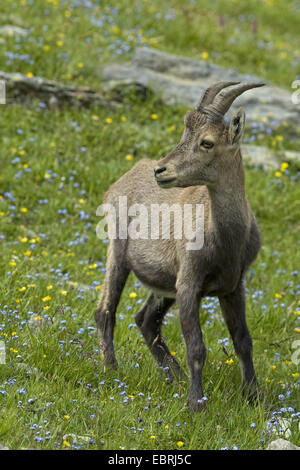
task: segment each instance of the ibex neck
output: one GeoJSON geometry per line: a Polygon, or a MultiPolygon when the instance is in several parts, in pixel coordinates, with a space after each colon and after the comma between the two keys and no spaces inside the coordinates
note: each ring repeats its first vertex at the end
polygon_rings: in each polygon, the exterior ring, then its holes
{"type": "Polygon", "coordinates": [[[217,185],[213,187],[208,187],[210,199],[210,220],[211,228],[215,231],[224,230],[228,231],[235,230],[241,231],[248,226],[249,216],[248,209],[248,205],[245,192],[245,181],[244,172],[241,159],[238,162],[236,167],[230,169],[229,175],[224,174],[217,185]]]}

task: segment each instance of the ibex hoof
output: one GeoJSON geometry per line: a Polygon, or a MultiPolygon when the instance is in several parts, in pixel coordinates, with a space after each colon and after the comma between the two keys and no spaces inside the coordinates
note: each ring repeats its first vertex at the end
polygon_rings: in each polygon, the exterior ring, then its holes
{"type": "Polygon", "coordinates": [[[177,382],[185,380],[186,378],[177,362],[172,357],[168,360],[163,361],[165,365],[162,368],[171,383],[177,383],[177,382]]]}
{"type": "Polygon", "coordinates": [[[243,391],[249,402],[251,404],[257,405],[258,403],[263,404],[264,402],[264,396],[262,392],[261,392],[259,387],[257,384],[250,387],[245,387],[243,391]]]}
{"type": "Polygon", "coordinates": [[[206,404],[207,398],[205,397],[203,397],[199,399],[192,398],[188,398],[187,404],[188,408],[192,410],[193,411],[200,412],[206,409],[206,404]]]}
{"type": "Polygon", "coordinates": [[[110,369],[116,370],[118,367],[118,363],[115,357],[110,357],[108,358],[103,358],[102,363],[103,363],[104,371],[106,371],[110,369]]]}

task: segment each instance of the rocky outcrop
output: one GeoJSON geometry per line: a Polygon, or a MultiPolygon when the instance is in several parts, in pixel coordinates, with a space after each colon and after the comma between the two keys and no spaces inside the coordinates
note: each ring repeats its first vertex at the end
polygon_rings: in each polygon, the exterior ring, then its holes
{"type": "MultiPolygon", "coordinates": [[[[144,87],[161,96],[162,100],[169,105],[180,104],[192,107],[197,103],[204,89],[215,82],[226,80],[247,82],[256,81],[265,81],[254,75],[239,74],[235,69],[226,69],[206,61],[200,61],[180,56],[169,54],[152,48],[142,47],[135,50],[132,63],[123,65],[117,64],[107,64],[101,68],[100,73],[106,90],[114,89],[117,85],[129,86],[133,84],[144,87]]],[[[265,87],[247,91],[236,100],[231,109],[234,110],[241,106],[245,107],[248,122],[259,120],[267,117],[281,124],[286,122],[299,129],[300,117],[300,104],[292,103],[292,94],[295,90],[288,91],[267,83],[265,87]]]]}
{"type": "MultiPolygon", "coordinates": [[[[2,104],[13,101],[30,102],[33,98],[37,98],[44,102],[50,106],[60,106],[78,103],[84,106],[87,106],[95,104],[107,108],[112,109],[116,106],[106,99],[100,94],[93,90],[86,87],[77,87],[64,84],[56,81],[50,80],[40,77],[33,77],[18,73],[7,73],[0,71],[0,82],[5,82],[5,90],[6,98],[2,104]]],[[[4,94],[2,89],[2,95],[4,94]]]]}
{"type": "Polygon", "coordinates": [[[292,443],[291,442],[284,439],[279,438],[271,442],[266,449],[267,450],[300,450],[300,447],[297,446],[292,443]]]}

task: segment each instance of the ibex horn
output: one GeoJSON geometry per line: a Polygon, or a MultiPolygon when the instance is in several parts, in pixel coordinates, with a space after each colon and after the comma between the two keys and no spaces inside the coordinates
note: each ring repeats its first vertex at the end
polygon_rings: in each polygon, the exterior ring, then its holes
{"type": "Polygon", "coordinates": [[[260,82],[258,83],[251,83],[241,84],[229,91],[225,92],[221,92],[215,99],[212,103],[204,107],[203,112],[208,115],[208,118],[213,121],[218,121],[222,119],[231,106],[234,100],[244,92],[250,89],[263,86],[266,84],[260,82]]]}
{"type": "Polygon", "coordinates": [[[229,87],[229,86],[238,84],[241,82],[227,82],[223,81],[225,82],[219,82],[206,89],[201,99],[194,109],[197,111],[202,111],[205,106],[207,106],[212,103],[217,94],[224,88],[229,87]]]}

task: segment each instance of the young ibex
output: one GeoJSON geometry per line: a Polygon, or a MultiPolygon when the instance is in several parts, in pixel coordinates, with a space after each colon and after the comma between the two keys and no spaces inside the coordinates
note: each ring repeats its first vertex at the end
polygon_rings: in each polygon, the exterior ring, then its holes
{"type": "MultiPolygon", "coordinates": [[[[108,251],[106,276],[99,305],[95,313],[104,365],[117,366],[113,344],[113,335],[116,309],[128,275],[132,271],[152,292],[135,318],[148,346],[158,363],[180,376],[180,367],[170,352],[161,335],[161,327],[164,315],[176,299],[179,306],[179,314],[184,339],[186,344],[188,365],[190,370],[190,384],[188,404],[192,409],[200,410],[204,405],[202,386],[202,371],[206,355],[199,319],[200,300],[206,296],[217,296],[240,363],[245,387],[251,398],[262,400],[252,361],[252,341],[246,323],[243,277],[260,249],[260,235],[255,219],[245,195],[244,173],[240,148],[245,122],[245,113],[241,108],[233,114],[229,125],[224,123],[224,117],[235,99],[245,91],[263,85],[262,83],[239,84],[239,82],[220,82],[207,89],[198,105],[185,116],[185,127],[179,144],[166,156],[158,161],[143,159],[109,188],[104,201],[118,207],[119,196],[127,196],[128,205],[139,203],[149,207],[153,204],[204,204],[204,244],[198,251],[186,249],[186,239],[146,239],[111,239],[108,251]],[[232,85],[237,85],[226,92],[221,90],[232,85]]],[[[172,220],[173,233],[176,220],[172,220]]]]}

